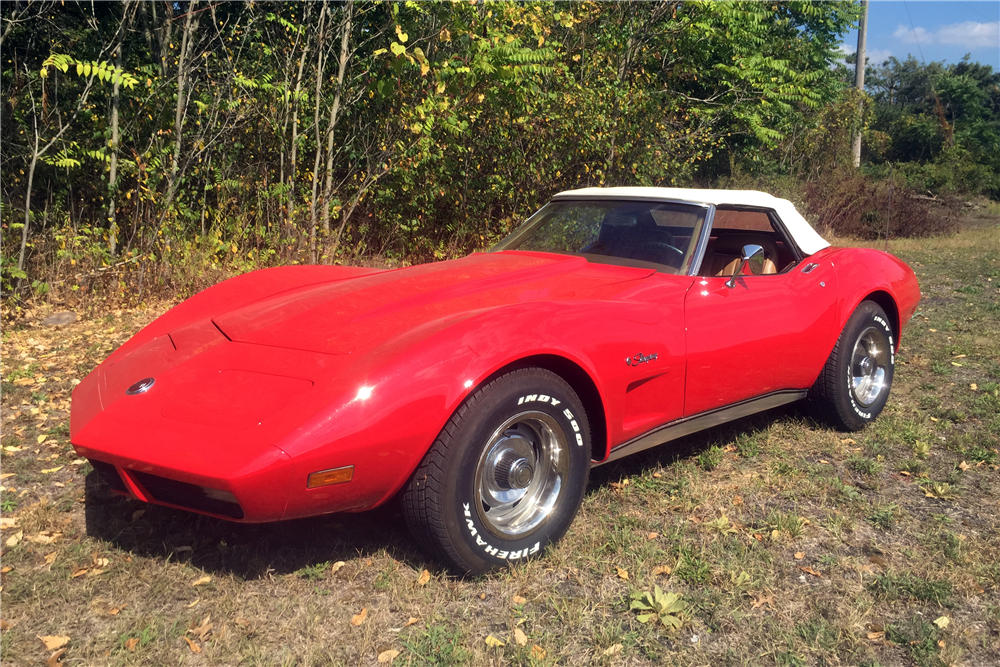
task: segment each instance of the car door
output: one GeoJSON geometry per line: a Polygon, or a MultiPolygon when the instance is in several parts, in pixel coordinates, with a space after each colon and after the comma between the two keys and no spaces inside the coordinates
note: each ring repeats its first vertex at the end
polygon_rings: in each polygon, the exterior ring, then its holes
{"type": "Polygon", "coordinates": [[[816,259],[808,257],[777,274],[739,276],[732,287],[726,285],[730,278],[723,276],[699,276],[685,296],[685,312],[687,359],[684,414],[688,417],[781,390],[806,389],[813,383],[835,340],[836,273],[832,263],[821,255],[816,259]]]}

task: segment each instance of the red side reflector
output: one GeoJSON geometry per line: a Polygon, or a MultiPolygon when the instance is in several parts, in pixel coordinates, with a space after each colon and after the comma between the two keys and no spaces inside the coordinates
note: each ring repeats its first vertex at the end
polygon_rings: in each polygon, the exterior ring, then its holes
{"type": "Polygon", "coordinates": [[[308,475],[307,486],[308,489],[349,482],[353,476],[354,466],[351,465],[338,468],[315,472],[308,475]]]}

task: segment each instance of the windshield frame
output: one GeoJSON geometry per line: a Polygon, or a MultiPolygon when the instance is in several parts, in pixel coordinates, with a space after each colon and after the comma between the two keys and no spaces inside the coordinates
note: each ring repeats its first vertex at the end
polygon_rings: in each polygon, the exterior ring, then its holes
{"type": "Polygon", "coordinates": [[[557,195],[502,240],[491,248],[488,252],[501,252],[507,250],[526,252],[548,252],[555,254],[580,257],[596,263],[652,268],[658,272],[668,275],[696,276],[703,260],[716,208],[714,204],[671,198],[632,196],[590,196],[582,195],[561,196],[557,195]],[[584,253],[551,251],[522,250],[509,247],[524,239],[547,218],[546,211],[554,205],[574,202],[596,202],[609,203],[642,202],[681,205],[704,209],[705,214],[701,221],[697,241],[692,238],[693,247],[687,260],[687,270],[682,273],[669,271],[662,265],[636,260],[630,260],[604,255],[601,260],[594,260],[595,256],[584,253]]]}

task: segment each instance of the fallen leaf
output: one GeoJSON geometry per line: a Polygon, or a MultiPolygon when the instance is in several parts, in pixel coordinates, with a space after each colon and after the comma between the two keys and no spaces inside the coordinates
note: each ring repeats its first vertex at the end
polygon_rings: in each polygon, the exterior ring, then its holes
{"type": "Polygon", "coordinates": [[[619,643],[616,643],[604,650],[602,653],[603,656],[612,656],[622,651],[623,645],[619,643]]]}
{"type": "Polygon", "coordinates": [[[70,637],[66,636],[36,636],[44,645],[47,650],[53,651],[63,647],[70,642],[70,637]]]}
{"type": "Polygon", "coordinates": [[[736,447],[732,445],[728,445],[722,450],[727,453],[728,453],[736,451],[736,447]]]}
{"type": "Polygon", "coordinates": [[[514,595],[512,599],[512,602],[516,605],[522,605],[526,603],[527,601],[525,598],[518,595],[514,595]]]}
{"type": "Polygon", "coordinates": [[[733,498],[732,504],[735,505],[742,505],[744,501],[742,497],[743,496],[737,495],[733,498]]]}
{"type": "Polygon", "coordinates": [[[821,464],[829,464],[829,461],[821,459],[819,462],[821,464]]]}
{"type": "Polygon", "coordinates": [[[868,558],[870,562],[883,568],[888,568],[888,563],[885,559],[877,555],[873,555],[868,558]]]}
{"type": "Polygon", "coordinates": [[[145,513],[145,509],[138,509],[133,512],[131,516],[131,521],[134,522],[138,519],[145,513]]]}
{"type": "Polygon", "coordinates": [[[935,332],[935,333],[939,330],[932,328],[929,329],[930,332],[935,332]]]}
{"type": "Polygon", "coordinates": [[[403,627],[408,627],[415,624],[419,622],[419,618],[415,617],[409,617],[409,618],[403,627]]]}
{"type": "Polygon", "coordinates": [[[5,529],[10,528],[17,527],[18,517],[0,517],[0,529],[5,529]]]}
{"type": "Polygon", "coordinates": [[[0,574],[5,574],[13,570],[13,567],[9,566],[5,566],[1,568],[0,569],[0,574]]]}
{"type": "Polygon", "coordinates": [[[51,654],[48,659],[46,663],[47,667],[58,667],[62,664],[60,661],[62,657],[66,652],[67,649],[63,648],[51,654]]]}
{"type": "Polygon", "coordinates": [[[856,444],[856,440],[849,438],[845,439],[841,439],[840,442],[842,444],[856,444]]]}
{"type": "Polygon", "coordinates": [[[430,579],[430,575],[429,571],[425,569],[420,575],[416,583],[420,586],[424,586],[428,583],[430,579]]]}
{"type": "Polygon", "coordinates": [[[479,596],[478,596],[480,600],[485,600],[486,598],[486,594],[484,593],[480,593],[479,596]]]}
{"type": "Polygon", "coordinates": [[[911,476],[911,473],[906,471],[900,471],[898,474],[902,476],[908,477],[911,476]]]}
{"type": "Polygon", "coordinates": [[[688,519],[691,523],[699,524],[702,520],[699,517],[695,516],[689,516],[688,519]]]}
{"type": "Polygon", "coordinates": [[[71,578],[77,578],[84,575],[88,572],[88,568],[75,568],[71,574],[71,578]]]}
{"type": "Polygon", "coordinates": [[[532,648],[530,654],[532,659],[539,661],[544,660],[547,654],[546,650],[539,646],[540,645],[535,644],[532,648]]]}
{"type": "Polygon", "coordinates": [[[12,453],[16,453],[22,451],[23,451],[24,448],[19,447],[15,446],[5,446],[4,445],[3,450],[12,453]]]}
{"type": "Polygon", "coordinates": [[[36,534],[25,538],[28,541],[39,544],[50,544],[62,537],[62,533],[57,531],[56,532],[48,531],[42,531],[36,534]]]}
{"type": "Polygon", "coordinates": [[[331,570],[331,574],[335,574],[347,564],[343,561],[336,561],[332,566],[331,570]]]}
{"type": "Polygon", "coordinates": [[[620,578],[627,581],[629,580],[629,574],[627,570],[616,566],[617,576],[620,578]]]}
{"type": "Polygon", "coordinates": [[[961,367],[964,365],[962,364],[954,361],[949,363],[952,363],[950,364],[957,367],[961,367]]]}
{"type": "Polygon", "coordinates": [[[45,469],[41,470],[42,475],[43,474],[48,474],[56,472],[62,469],[64,466],[61,465],[53,468],[45,469]]]}
{"type": "Polygon", "coordinates": [[[869,640],[878,641],[882,640],[886,634],[883,632],[868,632],[867,637],[869,640]]]}
{"type": "Polygon", "coordinates": [[[44,435],[39,435],[37,438],[37,444],[41,444],[47,439],[47,435],[42,434],[44,435]]]}
{"type": "Polygon", "coordinates": [[[820,572],[816,571],[809,566],[799,566],[799,569],[808,574],[812,575],[816,577],[822,577],[822,574],[820,572]]]}
{"type": "Polygon", "coordinates": [[[199,604],[200,600],[200,598],[196,598],[195,600],[187,605],[185,606],[190,609],[194,607],[199,604]]]}
{"type": "Polygon", "coordinates": [[[515,628],[514,633],[514,638],[516,643],[520,646],[526,646],[528,639],[524,632],[519,628],[515,628]]]}
{"type": "Polygon", "coordinates": [[[95,566],[100,567],[107,567],[110,563],[110,559],[101,557],[103,558],[94,558],[94,562],[95,566]]]}
{"type": "Polygon", "coordinates": [[[234,621],[237,625],[241,627],[246,628],[250,626],[250,621],[241,616],[237,616],[234,621]]]}
{"type": "Polygon", "coordinates": [[[206,638],[211,632],[213,625],[210,621],[211,617],[210,615],[206,615],[198,626],[194,626],[193,620],[188,630],[188,631],[198,637],[198,639],[204,642],[206,638]]]}
{"type": "Polygon", "coordinates": [[[954,355],[954,358],[959,359],[964,358],[968,355],[964,354],[957,354],[959,355],[954,355]]]}
{"type": "Polygon", "coordinates": [[[654,478],[661,478],[662,476],[662,474],[658,472],[656,472],[652,474],[653,479],[654,478]]]}
{"type": "Polygon", "coordinates": [[[384,664],[389,663],[396,657],[400,654],[400,651],[391,649],[378,654],[377,659],[379,663],[384,664]]]}
{"type": "Polygon", "coordinates": [[[192,653],[201,653],[201,648],[197,644],[187,637],[183,636],[182,638],[187,642],[192,653]]]}
{"type": "Polygon", "coordinates": [[[805,557],[805,553],[803,552],[796,552],[793,557],[797,560],[801,560],[805,557]]]}
{"type": "Polygon", "coordinates": [[[203,585],[209,583],[211,580],[211,576],[207,575],[201,577],[190,585],[194,586],[192,587],[203,585]]]}
{"type": "Polygon", "coordinates": [[[665,565],[663,566],[658,566],[651,571],[653,576],[665,575],[669,575],[672,571],[670,567],[665,565]]]}
{"type": "Polygon", "coordinates": [[[4,619],[0,619],[0,631],[5,631],[10,628],[10,623],[9,623],[4,619]]]}
{"type": "Polygon", "coordinates": [[[933,621],[934,625],[943,630],[949,626],[950,622],[950,618],[946,616],[941,616],[933,621]]]}
{"type": "Polygon", "coordinates": [[[351,618],[350,623],[351,625],[356,627],[361,625],[365,621],[368,612],[367,608],[362,608],[362,610],[351,618]]]}
{"type": "Polygon", "coordinates": [[[767,596],[761,595],[757,597],[752,599],[752,609],[757,609],[761,607],[766,604],[773,607],[774,600],[774,596],[767,596]]]}
{"type": "Polygon", "coordinates": [[[971,383],[970,385],[970,389],[974,391],[975,391],[979,388],[978,387],[976,383],[971,383]]]}
{"type": "Polygon", "coordinates": [[[647,538],[649,540],[653,540],[659,537],[659,533],[655,532],[652,532],[648,533],[647,538]]]}
{"type": "Polygon", "coordinates": [[[139,638],[131,638],[125,642],[125,648],[129,651],[134,652],[139,642],[139,638]]]}
{"type": "Polygon", "coordinates": [[[112,608],[108,612],[108,614],[113,616],[118,615],[121,611],[123,609],[127,606],[128,602],[121,605],[122,606],[112,608]]]}
{"type": "Polygon", "coordinates": [[[46,564],[50,564],[54,562],[57,556],[57,552],[53,552],[49,554],[47,554],[44,558],[44,560],[46,564]]]}
{"type": "Polygon", "coordinates": [[[492,635],[488,635],[485,639],[486,645],[495,648],[506,646],[504,642],[496,638],[492,635]]]}
{"type": "Polygon", "coordinates": [[[937,643],[937,645],[941,648],[945,648],[946,644],[944,640],[939,640],[937,643]]]}
{"type": "Polygon", "coordinates": [[[968,470],[971,466],[965,461],[964,460],[957,466],[960,470],[964,471],[968,470]]]}

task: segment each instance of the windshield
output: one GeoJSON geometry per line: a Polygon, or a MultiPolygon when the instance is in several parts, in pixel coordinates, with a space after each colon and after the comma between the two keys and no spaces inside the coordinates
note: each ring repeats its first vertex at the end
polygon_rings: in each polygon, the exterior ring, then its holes
{"type": "Polygon", "coordinates": [[[632,201],[599,200],[595,201],[556,201],[547,205],[495,247],[492,251],[510,250],[539,251],[583,256],[589,261],[652,268],[669,273],[687,273],[708,208],[693,204],[632,201]]]}

